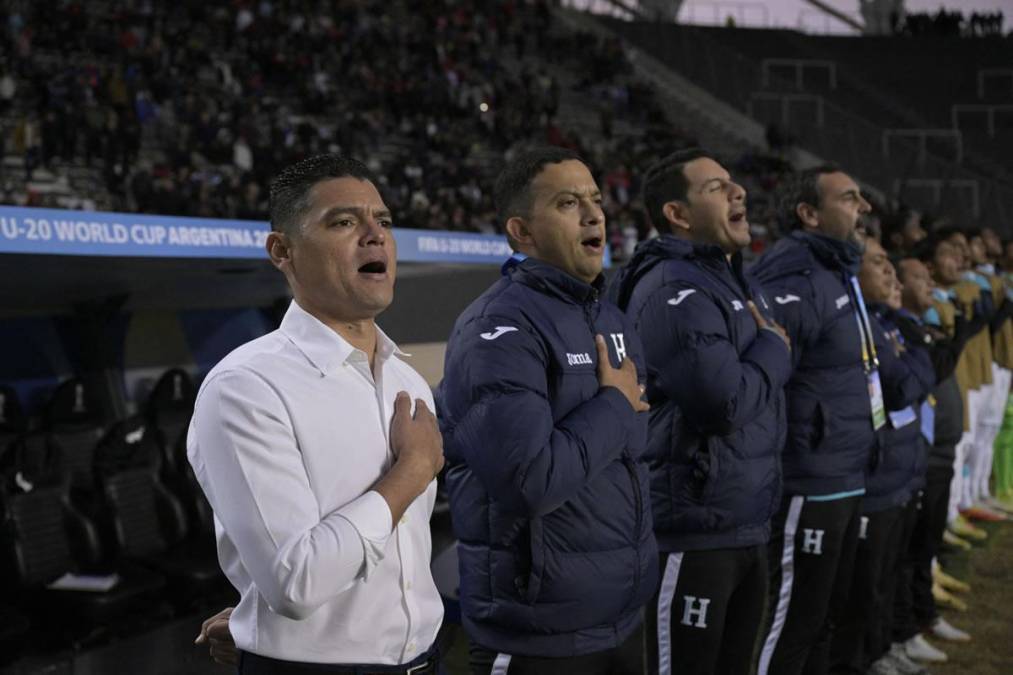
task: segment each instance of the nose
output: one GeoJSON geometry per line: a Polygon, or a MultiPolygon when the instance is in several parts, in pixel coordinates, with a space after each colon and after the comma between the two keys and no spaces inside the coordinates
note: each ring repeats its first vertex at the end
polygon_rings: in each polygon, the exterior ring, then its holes
{"type": "Polygon", "coordinates": [[[745,188],[739,184],[734,182],[730,182],[730,199],[733,201],[745,201],[746,195],[747,194],[745,188]]]}
{"type": "Polygon", "coordinates": [[[382,226],[377,218],[372,215],[370,215],[363,220],[363,226],[364,230],[362,238],[362,245],[366,246],[371,245],[382,245],[386,242],[387,233],[386,229],[382,226]]]}
{"type": "Polygon", "coordinates": [[[591,200],[587,200],[582,208],[582,214],[581,224],[584,226],[596,226],[604,223],[604,212],[600,204],[591,200]]]}
{"type": "Polygon", "coordinates": [[[870,213],[872,209],[871,205],[869,203],[863,196],[859,195],[860,204],[859,209],[860,213],[865,214],[870,213]]]}

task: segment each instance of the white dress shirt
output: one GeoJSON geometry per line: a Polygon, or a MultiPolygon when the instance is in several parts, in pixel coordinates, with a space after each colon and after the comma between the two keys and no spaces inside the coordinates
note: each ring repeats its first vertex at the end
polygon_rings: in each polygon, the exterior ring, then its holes
{"type": "Polygon", "coordinates": [[[397,357],[402,353],[379,329],[374,369],[371,373],[367,356],[292,301],[279,329],[234,350],[210,372],[199,391],[187,441],[189,459],[214,511],[220,564],[241,597],[228,626],[240,650],[278,659],[301,662],[399,664],[413,660],[434,642],[444,611],[430,572],[431,544],[429,522],[436,495],[435,481],[412,503],[392,533],[391,512],[384,498],[370,489],[389,468],[393,460],[388,438],[395,396],[402,389],[434,409],[431,392],[422,377],[397,357]]]}

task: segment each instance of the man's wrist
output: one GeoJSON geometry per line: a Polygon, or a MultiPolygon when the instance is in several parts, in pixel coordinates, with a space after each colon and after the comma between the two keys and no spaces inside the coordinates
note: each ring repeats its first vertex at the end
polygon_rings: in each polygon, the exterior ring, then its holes
{"type": "Polygon", "coordinates": [[[401,455],[392,467],[390,472],[394,472],[409,485],[417,490],[417,494],[421,494],[433,479],[434,475],[431,467],[426,466],[423,462],[401,455]]]}

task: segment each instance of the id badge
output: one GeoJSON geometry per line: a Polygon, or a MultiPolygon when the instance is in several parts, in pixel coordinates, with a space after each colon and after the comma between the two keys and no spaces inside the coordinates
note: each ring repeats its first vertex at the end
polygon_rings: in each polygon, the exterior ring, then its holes
{"type": "Polygon", "coordinates": [[[901,410],[895,411],[889,411],[888,415],[891,425],[895,429],[900,429],[916,421],[917,416],[913,407],[909,406],[901,410]]]}
{"type": "Polygon", "coordinates": [[[886,424],[886,412],[881,385],[880,377],[877,369],[870,372],[867,376],[868,388],[871,406],[873,429],[878,430],[886,424]]]}
{"type": "Polygon", "coordinates": [[[934,443],[934,432],[935,410],[934,401],[931,396],[926,401],[922,403],[921,410],[921,433],[931,447],[934,443]]]}

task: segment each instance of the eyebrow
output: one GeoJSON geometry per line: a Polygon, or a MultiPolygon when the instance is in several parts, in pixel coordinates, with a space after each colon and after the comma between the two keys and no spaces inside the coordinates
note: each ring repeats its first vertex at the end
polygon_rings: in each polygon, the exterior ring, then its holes
{"type": "MultiPolygon", "coordinates": [[[[361,219],[365,219],[367,215],[367,209],[355,206],[338,205],[330,208],[325,211],[320,218],[320,221],[326,221],[338,214],[347,213],[352,214],[361,219]]],[[[375,218],[384,218],[388,219],[392,218],[390,210],[385,208],[372,211],[375,218]]]]}
{"type": "Polygon", "coordinates": [[[861,196],[860,188],[852,188],[840,193],[840,197],[849,196],[861,196]]]}
{"type": "Polygon", "coordinates": [[[718,182],[723,184],[727,182],[730,182],[730,178],[715,177],[711,177],[703,181],[701,185],[701,189],[705,188],[710,184],[714,182],[718,182]]]}
{"type": "Polygon", "coordinates": [[[588,190],[575,187],[570,187],[558,191],[552,196],[551,201],[553,201],[563,195],[572,195],[578,197],[586,195],[592,197],[602,196],[602,192],[597,187],[592,190],[588,190]]]}

